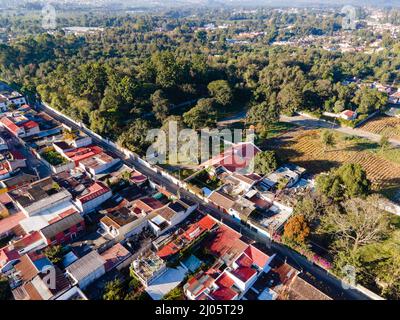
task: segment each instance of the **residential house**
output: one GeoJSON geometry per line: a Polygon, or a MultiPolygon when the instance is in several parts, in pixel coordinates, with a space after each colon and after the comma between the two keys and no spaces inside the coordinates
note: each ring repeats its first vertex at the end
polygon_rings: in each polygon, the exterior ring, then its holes
{"type": "Polygon", "coordinates": [[[24,138],[32,136],[40,133],[40,128],[38,123],[27,118],[23,116],[15,117],[7,117],[7,116],[0,119],[1,125],[5,128],[11,133],[17,137],[24,138]]]}
{"type": "Polygon", "coordinates": [[[85,228],[85,222],[80,213],[73,209],[71,209],[62,215],[58,217],[47,226],[40,230],[40,232],[45,239],[48,245],[62,245],[67,243],[71,241],[77,237],[84,232],[85,228]]]}
{"type": "Polygon", "coordinates": [[[126,266],[130,264],[132,255],[124,246],[119,243],[118,243],[113,246],[102,253],[101,254],[101,255],[105,262],[105,271],[107,272],[115,268],[121,268],[122,266],[126,266]]]}
{"type": "Polygon", "coordinates": [[[82,214],[86,214],[91,212],[94,210],[107,200],[112,197],[112,193],[111,189],[101,182],[96,182],[89,187],[79,196],[75,199],[75,203],[77,207],[78,207],[82,214]]]}
{"type": "Polygon", "coordinates": [[[237,300],[243,297],[256,281],[261,276],[270,270],[270,264],[276,255],[269,256],[253,246],[248,244],[241,240],[241,235],[225,225],[221,225],[210,237],[205,243],[205,245],[210,253],[215,256],[217,260],[208,270],[199,272],[184,285],[184,291],[189,300],[237,300]]]}
{"type": "Polygon", "coordinates": [[[25,97],[18,92],[10,89],[8,90],[2,90],[0,93],[0,111],[2,112],[6,112],[11,104],[13,104],[17,107],[22,107],[20,106],[26,105],[26,101],[25,97]]]}
{"type": "Polygon", "coordinates": [[[152,252],[148,252],[146,256],[140,257],[132,262],[132,269],[135,273],[143,285],[147,288],[152,283],[166,272],[167,268],[166,263],[162,259],[152,252]]]}
{"type": "Polygon", "coordinates": [[[73,285],[78,285],[80,289],[85,289],[86,287],[105,274],[105,261],[97,251],[92,251],[67,267],[66,270],[67,275],[71,278],[73,285]]]}
{"type": "Polygon", "coordinates": [[[204,168],[209,168],[213,170],[217,170],[219,168],[223,168],[224,171],[231,173],[250,174],[252,170],[251,169],[252,161],[257,153],[261,151],[257,146],[250,142],[242,142],[234,145],[223,152],[222,153],[203,163],[200,166],[204,168]]]}
{"type": "Polygon", "coordinates": [[[178,200],[176,202],[170,203],[163,207],[153,212],[156,215],[151,219],[149,221],[149,226],[157,236],[159,236],[166,232],[171,228],[177,225],[187,218],[194,210],[196,210],[198,205],[196,204],[188,205],[182,201],[178,200]]]}
{"type": "Polygon", "coordinates": [[[88,298],[86,296],[78,286],[73,286],[67,291],[62,294],[55,299],[56,300],[65,300],[63,301],[70,300],[88,300],[88,298]]]}
{"type": "Polygon", "coordinates": [[[91,157],[80,161],[79,166],[81,168],[91,175],[93,177],[104,172],[117,164],[121,161],[119,158],[115,158],[108,154],[104,152],[102,152],[91,157]]]}
{"type": "Polygon", "coordinates": [[[343,111],[340,115],[340,116],[342,119],[352,121],[356,119],[358,115],[357,112],[350,110],[347,110],[343,111]]]}

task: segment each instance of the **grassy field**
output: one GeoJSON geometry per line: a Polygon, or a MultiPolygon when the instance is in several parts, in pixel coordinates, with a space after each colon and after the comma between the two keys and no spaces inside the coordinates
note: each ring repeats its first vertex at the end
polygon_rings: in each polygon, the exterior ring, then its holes
{"type": "Polygon", "coordinates": [[[400,154],[399,149],[391,149],[382,151],[377,144],[367,140],[341,134],[335,132],[335,137],[336,145],[331,148],[325,149],[321,142],[320,135],[320,130],[298,130],[289,132],[275,139],[271,144],[276,151],[279,157],[284,161],[289,161],[304,167],[311,173],[317,174],[339,166],[344,163],[357,163],[363,166],[374,185],[373,186],[392,198],[400,189],[400,154]]]}
{"type": "Polygon", "coordinates": [[[400,140],[400,118],[390,117],[386,116],[382,116],[370,120],[363,125],[359,127],[360,129],[371,132],[376,134],[385,135],[392,138],[400,140]]]}

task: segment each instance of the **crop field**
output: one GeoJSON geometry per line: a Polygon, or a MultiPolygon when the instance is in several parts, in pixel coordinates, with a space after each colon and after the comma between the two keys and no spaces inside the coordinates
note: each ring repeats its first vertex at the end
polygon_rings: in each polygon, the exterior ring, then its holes
{"type": "Polygon", "coordinates": [[[322,144],[319,130],[295,130],[287,133],[274,140],[272,144],[276,150],[277,154],[282,160],[292,162],[304,167],[311,173],[317,174],[339,166],[344,163],[358,163],[366,170],[369,177],[375,187],[379,188],[383,191],[387,190],[398,191],[400,188],[400,164],[389,160],[385,155],[379,151],[379,146],[375,143],[366,140],[335,133],[335,137],[336,145],[331,148],[325,148],[322,144]]]}
{"type": "Polygon", "coordinates": [[[390,138],[392,138],[400,140],[400,118],[391,117],[383,116],[372,119],[361,126],[359,128],[365,131],[371,132],[376,134],[385,135],[390,138]]]}

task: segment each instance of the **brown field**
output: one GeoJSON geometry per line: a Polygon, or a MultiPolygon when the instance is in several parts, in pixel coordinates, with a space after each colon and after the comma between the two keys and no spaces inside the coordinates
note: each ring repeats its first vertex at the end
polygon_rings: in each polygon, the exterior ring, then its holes
{"type": "Polygon", "coordinates": [[[365,125],[360,126],[360,129],[371,132],[376,134],[385,135],[391,138],[400,140],[400,118],[391,117],[383,116],[372,119],[364,124],[365,125]]]}
{"type": "Polygon", "coordinates": [[[343,135],[335,133],[336,146],[325,151],[320,139],[320,130],[297,130],[285,134],[276,139],[273,144],[279,157],[286,161],[292,162],[304,167],[311,173],[315,174],[327,171],[344,163],[358,163],[366,170],[369,177],[376,187],[382,189],[400,189],[400,164],[387,160],[376,151],[378,147],[375,143],[360,139],[353,139],[345,140],[343,135]]]}

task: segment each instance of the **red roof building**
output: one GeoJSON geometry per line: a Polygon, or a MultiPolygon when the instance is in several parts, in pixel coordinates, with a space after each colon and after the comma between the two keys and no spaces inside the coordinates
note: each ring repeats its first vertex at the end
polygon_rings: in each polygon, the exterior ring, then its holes
{"type": "Polygon", "coordinates": [[[261,151],[259,148],[252,143],[248,142],[243,143],[239,143],[226,150],[219,155],[203,163],[201,166],[206,168],[209,167],[224,167],[227,171],[232,173],[237,172],[242,169],[248,168],[256,154],[261,151]]]}
{"type": "Polygon", "coordinates": [[[75,165],[78,166],[80,162],[96,155],[104,152],[104,151],[101,147],[95,146],[90,146],[86,147],[78,148],[68,152],[65,152],[65,155],[72,161],[74,161],[75,165]]]}

